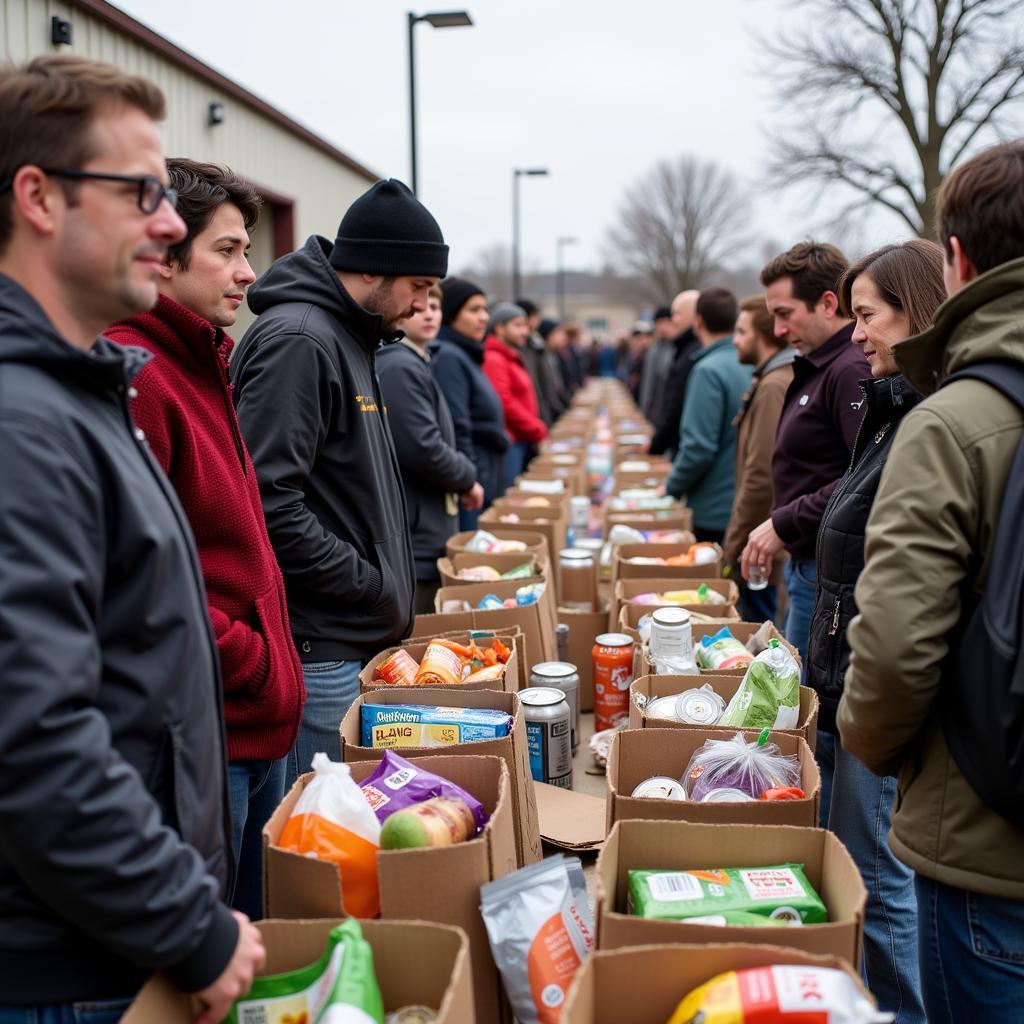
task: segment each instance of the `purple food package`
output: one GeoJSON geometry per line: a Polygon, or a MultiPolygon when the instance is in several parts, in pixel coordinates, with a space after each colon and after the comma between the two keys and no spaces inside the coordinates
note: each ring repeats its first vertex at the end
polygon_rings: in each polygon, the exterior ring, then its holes
{"type": "Polygon", "coordinates": [[[435,797],[450,797],[460,799],[468,805],[474,816],[478,832],[487,824],[489,817],[482,803],[469,793],[457,785],[403,758],[392,750],[387,749],[378,768],[362,785],[361,789],[381,823],[396,812],[435,797]]]}

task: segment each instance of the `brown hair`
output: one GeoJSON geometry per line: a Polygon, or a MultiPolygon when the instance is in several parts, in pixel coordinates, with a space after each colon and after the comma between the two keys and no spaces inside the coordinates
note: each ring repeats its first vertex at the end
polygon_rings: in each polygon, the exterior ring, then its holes
{"type": "Polygon", "coordinates": [[[443,303],[444,294],[439,284],[433,284],[428,290],[428,298],[436,299],[439,303],[443,303]]]}
{"type": "Polygon", "coordinates": [[[843,314],[852,318],[852,287],[855,280],[864,273],[871,278],[885,302],[893,308],[906,314],[911,335],[919,334],[930,326],[936,310],[947,298],[943,278],[943,249],[932,241],[915,239],[904,243],[884,246],[861,258],[847,270],[839,284],[839,297],[843,314]]]}
{"type": "Polygon", "coordinates": [[[696,315],[700,316],[707,330],[714,335],[733,331],[738,313],[736,296],[725,288],[711,288],[701,291],[696,304],[696,315]]]}
{"type": "Polygon", "coordinates": [[[183,270],[188,269],[193,241],[208,225],[216,209],[225,203],[231,203],[239,209],[247,232],[252,232],[258,220],[262,198],[254,187],[233,174],[229,169],[212,163],[204,163],[182,158],[169,158],[166,163],[171,187],[176,190],[178,198],[176,208],[187,228],[186,238],[168,248],[168,257],[183,270]]]}
{"type": "MultiPolygon", "coordinates": [[[[28,164],[78,170],[96,154],[96,142],[92,130],[94,121],[104,110],[121,105],[135,107],[154,120],[162,120],[165,112],[164,96],[158,87],[144,78],[127,74],[112,65],[72,55],[49,55],[38,57],[25,64],[0,66],[0,190],[0,253],[7,247],[13,227],[9,187],[17,171],[28,164]]],[[[75,183],[61,182],[71,203],[77,194],[75,183]]]]}
{"type": "Polygon", "coordinates": [[[774,317],[768,310],[766,301],[760,294],[744,299],[739,305],[740,312],[750,312],[753,330],[766,342],[778,348],[784,347],[786,343],[783,339],[776,337],[774,330],[774,317]]]}
{"type": "Polygon", "coordinates": [[[571,344],[579,341],[582,336],[582,328],[578,323],[571,321],[567,321],[559,325],[563,330],[571,344]]]}
{"type": "Polygon", "coordinates": [[[841,250],[832,244],[807,241],[796,245],[769,261],[762,270],[760,277],[762,285],[766,287],[784,278],[791,278],[793,297],[804,302],[809,310],[813,310],[826,292],[836,292],[839,280],[847,269],[848,263],[841,250]]]}
{"type": "Polygon", "coordinates": [[[940,187],[937,198],[937,233],[948,258],[952,259],[951,236],[958,238],[966,255],[980,274],[999,265],[1024,256],[1024,141],[1019,140],[996,145],[979,153],[951,173],[940,187]]]}

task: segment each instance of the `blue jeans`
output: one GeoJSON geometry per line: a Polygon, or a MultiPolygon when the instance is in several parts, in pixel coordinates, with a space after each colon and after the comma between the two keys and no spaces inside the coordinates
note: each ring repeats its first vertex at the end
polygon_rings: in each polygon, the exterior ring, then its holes
{"type": "MultiPolygon", "coordinates": [[[[0,1005],[0,1024],[117,1024],[133,1000],[130,996],[122,999],[86,1000],[63,1004],[52,1004],[35,1007],[24,1007],[0,1005]]],[[[55,964],[55,970],[59,972],[59,964],[55,964]]]]}
{"type": "Polygon", "coordinates": [[[849,851],[863,879],[868,895],[864,927],[864,959],[861,970],[866,984],[883,1009],[895,1013],[896,1024],[925,1024],[917,951],[917,903],[913,886],[915,874],[892,854],[887,844],[897,780],[877,777],[843,747],[835,735],[818,730],[817,754],[824,788],[827,779],[831,795],[827,805],[823,801],[822,826],[831,830],[849,851]]]}
{"type": "Polygon", "coordinates": [[[305,685],[306,696],[299,733],[294,747],[287,757],[285,790],[289,790],[300,775],[310,770],[313,756],[319,752],[324,752],[334,761],[341,761],[341,749],[339,729],[341,720],[359,694],[359,673],[362,667],[358,661],[304,662],[302,666],[305,685]]]}
{"type": "Polygon", "coordinates": [[[765,621],[774,621],[777,604],[777,591],[775,585],[770,584],[765,588],[758,591],[750,590],[741,576],[736,576],[735,580],[739,589],[738,610],[743,621],[761,623],[765,621]]]}
{"type": "Polygon", "coordinates": [[[810,626],[816,602],[816,562],[812,559],[791,559],[785,564],[784,573],[789,599],[789,608],[783,632],[786,639],[798,649],[803,666],[802,673],[802,681],[806,682],[807,662],[807,652],[810,626]]]}
{"type": "Polygon", "coordinates": [[[506,453],[504,461],[504,477],[506,490],[515,484],[515,478],[523,473],[532,446],[524,442],[513,442],[506,453]]]}
{"type": "Polygon", "coordinates": [[[948,886],[918,875],[916,881],[919,916],[919,950],[922,982],[929,1024],[960,1024],[973,1021],[986,1024],[1018,1024],[1024,1017],[1024,902],[979,894],[948,886]]]}
{"type": "Polygon", "coordinates": [[[262,829],[284,796],[285,788],[286,758],[275,760],[241,760],[229,764],[229,788],[233,851],[237,867],[232,906],[248,915],[252,921],[263,917],[262,882],[262,829]]]}

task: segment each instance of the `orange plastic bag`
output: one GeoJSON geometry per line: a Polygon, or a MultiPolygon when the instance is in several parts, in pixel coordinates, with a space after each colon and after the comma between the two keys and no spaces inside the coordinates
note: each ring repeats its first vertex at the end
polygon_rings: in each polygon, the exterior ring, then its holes
{"type": "Polygon", "coordinates": [[[341,876],[343,907],[353,917],[377,917],[380,911],[377,860],[380,837],[380,824],[361,789],[352,779],[348,765],[332,762],[325,753],[317,753],[312,762],[314,776],[300,795],[276,844],[279,848],[337,864],[341,876]]]}

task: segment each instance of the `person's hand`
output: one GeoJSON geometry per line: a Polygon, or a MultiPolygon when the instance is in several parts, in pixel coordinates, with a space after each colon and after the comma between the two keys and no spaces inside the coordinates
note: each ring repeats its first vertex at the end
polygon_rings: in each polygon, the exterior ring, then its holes
{"type": "Polygon", "coordinates": [[[234,953],[223,973],[209,986],[196,994],[204,1006],[203,1012],[195,1019],[194,1024],[219,1024],[227,1015],[233,1002],[249,992],[255,973],[264,966],[266,954],[260,933],[245,914],[232,910],[232,914],[239,923],[238,938],[234,953]]]}
{"type": "Polygon", "coordinates": [[[484,503],[484,491],[481,484],[477,481],[469,491],[462,495],[461,500],[462,507],[468,511],[474,511],[482,508],[484,503]]]}
{"type": "Polygon", "coordinates": [[[751,565],[758,565],[766,576],[771,573],[774,558],[783,548],[783,543],[776,532],[770,517],[750,533],[747,544],[744,549],[741,556],[741,571],[743,578],[749,580],[751,565]]]}

